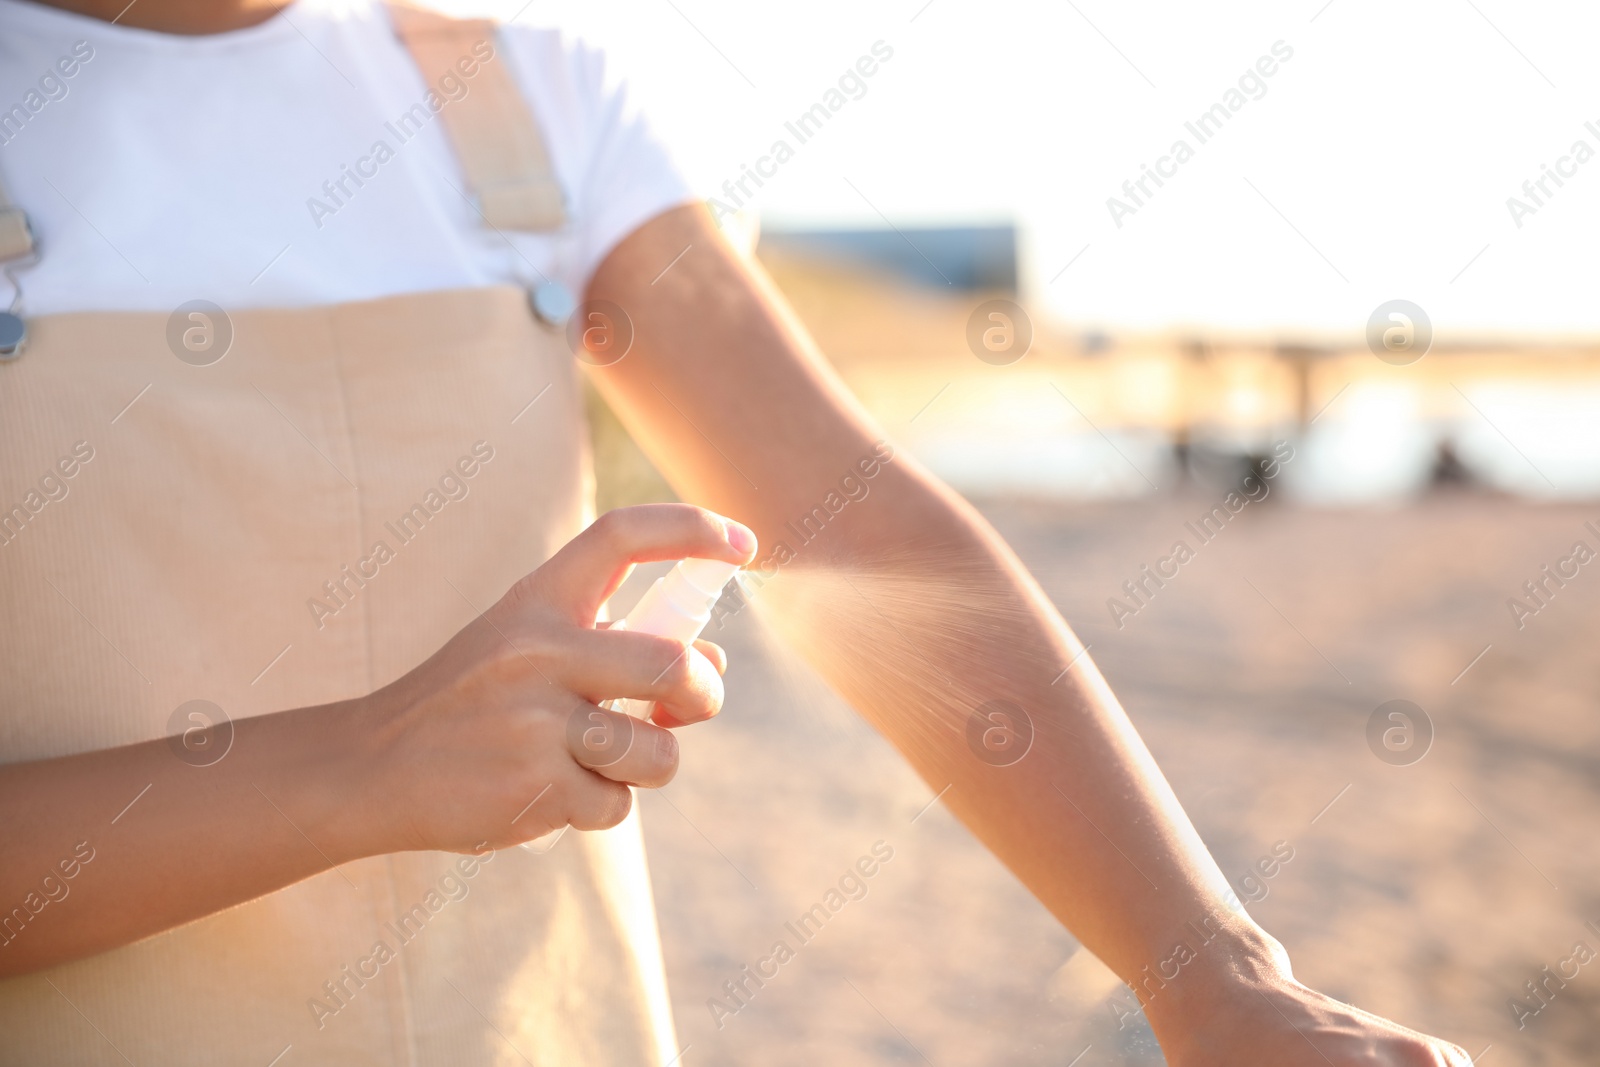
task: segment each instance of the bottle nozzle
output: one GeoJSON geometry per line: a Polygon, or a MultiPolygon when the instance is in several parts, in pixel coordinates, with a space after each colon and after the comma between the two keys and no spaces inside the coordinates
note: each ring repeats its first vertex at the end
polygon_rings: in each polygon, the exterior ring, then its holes
{"type": "Polygon", "coordinates": [[[689,558],[681,561],[678,565],[678,570],[686,582],[708,597],[719,597],[727,583],[740,568],[739,564],[713,560],[689,558]]]}
{"type": "MultiPolygon", "coordinates": [[[[694,641],[710,620],[713,607],[719,599],[726,584],[741,567],[737,564],[690,558],[679,562],[649,588],[630,612],[616,625],[616,629],[670,637],[686,642],[694,641]]],[[[607,702],[604,706],[643,718],[650,714],[651,701],[624,699],[607,702]]]]}

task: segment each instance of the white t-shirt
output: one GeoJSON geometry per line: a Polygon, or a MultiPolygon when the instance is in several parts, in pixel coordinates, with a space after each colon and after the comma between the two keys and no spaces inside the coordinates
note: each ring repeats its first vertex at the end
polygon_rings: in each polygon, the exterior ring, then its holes
{"type": "MultiPolygon", "coordinates": [[[[533,286],[549,278],[579,296],[602,258],[634,228],[665,209],[693,199],[689,186],[600,53],[551,30],[502,26],[493,61],[507,63],[534,113],[568,202],[570,223],[558,234],[495,233],[458,191],[468,188],[438,117],[402,145],[384,127],[427,97],[428,88],[377,0],[300,0],[259,26],[210,36],[176,36],[116,25],[19,0],[0,0],[0,177],[13,203],[27,211],[41,252],[39,264],[17,269],[25,316],[89,310],[168,311],[191,299],[207,299],[223,307],[306,306],[505,282],[533,286]],[[334,204],[324,189],[380,141],[395,145],[394,156],[330,214],[311,203],[334,204]]],[[[0,278],[0,299],[9,299],[10,285],[0,278]]]]}

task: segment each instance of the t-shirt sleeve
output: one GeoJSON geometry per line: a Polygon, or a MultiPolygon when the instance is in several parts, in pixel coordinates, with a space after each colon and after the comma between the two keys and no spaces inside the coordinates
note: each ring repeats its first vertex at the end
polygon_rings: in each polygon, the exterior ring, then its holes
{"type": "Polygon", "coordinates": [[[598,48],[550,30],[503,26],[500,38],[518,81],[538,121],[569,206],[569,227],[554,269],[558,280],[580,299],[595,270],[616,245],[646,221],[668,209],[699,199],[688,177],[653,128],[630,86],[598,48]]]}

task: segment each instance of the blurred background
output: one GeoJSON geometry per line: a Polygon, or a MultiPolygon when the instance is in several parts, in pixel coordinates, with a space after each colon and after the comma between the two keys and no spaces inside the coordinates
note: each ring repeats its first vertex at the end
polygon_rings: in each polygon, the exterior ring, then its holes
{"type": "MultiPolygon", "coordinates": [[[[752,6],[702,0],[475,5],[522,22],[556,24],[604,45],[659,129],[893,440],[965,492],[1012,543],[1093,653],[1250,911],[1286,944],[1309,985],[1462,1044],[1482,1063],[1593,1064],[1600,967],[1532,989],[1600,939],[1600,877],[1592,836],[1600,810],[1600,571],[1577,546],[1600,553],[1600,306],[1593,244],[1600,208],[1600,74],[1587,55],[1600,13],[1572,3],[1426,2],[1401,7],[1351,0],[1215,5],[932,1],[752,6]],[[1198,552],[1151,596],[1126,591],[1181,538],[1198,552]],[[1230,516],[1208,540],[1192,531],[1220,505],[1230,516]],[[793,151],[738,189],[779,140],[793,151]],[[1273,851],[1293,853],[1269,880],[1252,872],[1273,851]],[[878,56],[872,75],[840,83],[862,56],[878,56]],[[830,115],[803,131],[792,125],[819,102],[830,115]]],[[[1130,995],[961,828],[883,741],[741,611],[710,635],[732,654],[727,714],[685,735],[684,775],[642,801],[675,1010],[686,1064],[1161,1064],[1130,995]],[[861,901],[851,903],[735,1016],[717,1018],[707,1005],[879,840],[895,850],[861,901]]],[[[602,507],[671,496],[607,410],[592,409],[602,507]]]]}

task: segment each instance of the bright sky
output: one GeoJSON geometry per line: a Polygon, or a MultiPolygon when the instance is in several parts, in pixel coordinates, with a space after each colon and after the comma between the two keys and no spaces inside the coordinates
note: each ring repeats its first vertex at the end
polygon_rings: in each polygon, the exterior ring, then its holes
{"type": "MultiPolygon", "coordinates": [[[[755,4],[718,0],[533,0],[519,19],[560,23],[603,44],[625,65],[660,127],[709,188],[737,175],[880,39],[894,56],[760,191],[755,202],[767,222],[895,226],[1014,219],[1023,227],[1029,300],[1074,323],[1117,328],[1183,325],[1358,334],[1377,304],[1404,297],[1427,310],[1441,339],[1484,331],[1563,333],[1600,331],[1592,235],[1600,231],[1600,160],[1560,163],[1571,173],[1518,228],[1505,202],[1583,141],[1600,153],[1600,71],[1590,57],[1600,12],[1571,2],[1528,7],[1503,0],[1429,0],[1405,5],[1356,0],[1210,5],[1073,0],[1060,4],[959,0],[755,4]],[[1223,97],[1280,40],[1293,53],[1204,145],[1183,126],[1223,97]],[[1105,202],[1183,138],[1195,154],[1118,229],[1105,202]]],[[[507,17],[521,5],[482,0],[507,17]]]]}

